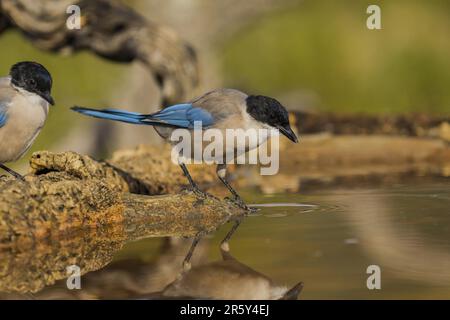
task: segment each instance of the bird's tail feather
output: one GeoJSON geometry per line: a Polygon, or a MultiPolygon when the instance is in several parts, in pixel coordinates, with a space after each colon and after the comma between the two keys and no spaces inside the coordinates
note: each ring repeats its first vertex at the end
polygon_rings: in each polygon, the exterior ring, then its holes
{"type": "Polygon", "coordinates": [[[145,125],[167,126],[172,127],[177,127],[172,124],[170,124],[162,120],[157,119],[153,118],[151,114],[147,115],[139,113],[122,110],[110,109],[105,109],[101,110],[82,107],[78,106],[71,107],[71,109],[81,114],[97,118],[110,120],[117,121],[134,124],[145,125]]]}

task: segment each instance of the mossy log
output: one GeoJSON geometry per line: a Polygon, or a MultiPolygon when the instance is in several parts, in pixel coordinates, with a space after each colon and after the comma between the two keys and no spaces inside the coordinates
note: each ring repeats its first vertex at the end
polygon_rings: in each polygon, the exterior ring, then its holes
{"type": "MultiPolygon", "coordinates": [[[[141,148],[135,151],[116,154],[111,161],[97,161],[88,156],[84,156],[73,152],[53,153],[46,151],[34,153],[30,161],[31,173],[25,177],[25,181],[15,180],[5,176],[0,181],[0,248],[22,248],[32,246],[44,239],[61,237],[85,228],[94,229],[117,224],[122,225],[127,231],[127,239],[143,236],[193,236],[199,232],[210,232],[232,217],[242,215],[246,212],[230,201],[221,200],[211,195],[201,195],[186,191],[180,193],[155,196],[148,195],[179,191],[183,186],[181,170],[162,154],[141,148]],[[139,166],[145,159],[145,165],[139,166]],[[160,173],[153,176],[152,172],[160,173]]],[[[199,176],[199,169],[191,171],[201,185],[207,182],[211,177],[206,170],[199,176]]]]}

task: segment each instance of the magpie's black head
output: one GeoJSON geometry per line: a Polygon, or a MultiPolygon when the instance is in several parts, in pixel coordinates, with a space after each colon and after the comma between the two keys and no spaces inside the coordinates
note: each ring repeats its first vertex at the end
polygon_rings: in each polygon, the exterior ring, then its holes
{"type": "Polygon", "coordinates": [[[51,95],[52,82],[52,78],[50,74],[45,67],[38,63],[34,62],[19,62],[11,67],[10,73],[11,79],[12,84],[15,86],[36,94],[40,96],[53,106],[54,104],[54,100],[51,95]]]}
{"type": "Polygon", "coordinates": [[[282,106],[280,102],[272,98],[264,96],[251,96],[253,95],[247,97],[246,102],[247,108],[247,112],[255,119],[272,127],[276,128],[284,135],[293,142],[297,143],[298,139],[293,131],[290,126],[289,122],[289,118],[287,110],[282,106]]]}

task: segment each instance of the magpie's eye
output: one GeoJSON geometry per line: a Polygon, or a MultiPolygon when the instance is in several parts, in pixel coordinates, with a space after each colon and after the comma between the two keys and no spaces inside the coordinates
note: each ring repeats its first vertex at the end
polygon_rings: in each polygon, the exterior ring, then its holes
{"type": "Polygon", "coordinates": [[[28,79],[27,82],[28,85],[32,87],[35,87],[36,85],[36,81],[33,79],[28,79]]]}

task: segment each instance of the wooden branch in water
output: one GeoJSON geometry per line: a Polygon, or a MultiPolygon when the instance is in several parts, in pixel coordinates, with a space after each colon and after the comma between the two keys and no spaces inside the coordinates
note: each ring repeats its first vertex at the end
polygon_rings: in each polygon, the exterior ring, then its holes
{"type": "Polygon", "coordinates": [[[244,211],[230,202],[220,200],[212,196],[200,197],[194,193],[185,191],[184,192],[172,195],[152,196],[153,197],[131,194],[124,194],[122,198],[122,203],[124,206],[124,210],[123,214],[128,232],[128,240],[135,240],[142,237],[156,236],[157,237],[174,236],[193,237],[200,232],[208,233],[214,231],[221,225],[225,223],[232,217],[236,216],[245,215],[244,211]]]}
{"type": "MultiPolygon", "coordinates": [[[[25,181],[2,178],[0,182],[0,248],[13,246],[25,247],[34,245],[42,239],[58,237],[87,228],[95,228],[118,224],[123,225],[125,229],[134,231],[127,232],[127,238],[137,238],[143,236],[192,236],[201,231],[210,232],[235,215],[241,215],[246,212],[231,202],[218,199],[209,195],[203,197],[191,192],[152,197],[147,195],[167,190],[176,191],[180,189],[181,172],[174,176],[166,168],[172,166],[176,168],[169,160],[162,161],[163,154],[150,155],[142,148],[132,152],[116,155],[116,161],[100,162],[73,152],[55,153],[44,151],[33,154],[30,162],[32,174],[26,176],[25,181]],[[161,173],[154,177],[144,170],[149,167],[153,171],[161,173]],[[138,167],[144,156],[147,160],[147,167],[138,167]],[[137,195],[129,192],[142,193],[137,195]],[[163,187],[157,187],[160,182],[163,187]]],[[[197,175],[198,170],[193,170],[198,182],[203,184],[208,178],[208,174],[197,175]]]]}
{"type": "MultiPolygon", "coordinates": [[[[205,199],[200,199],[192,193],[151,197],[141,195],[123,194],[122,211],[116,209],[110,211],[111,218],[122,218],[123,222],[98,226],[84,230],[74,230],[39,239],[32,237],[38,230],[28,229],[29,235],[25,234],[26,226],[17,237],[15,243],[2,243],[0,250],[0,292],[36,292],[56,281],[67,277],[67,267],[71,265],[77,265],[82,275],[100,269],[111,262],[116,252],[120,250],[127,242],[145,237],[164,236],[193,236],[200,232],[211,232],[227,221],[232,216],[241,212],[239,208],[234,208],[232,204],[209,197],[205,199]]],[[[29,220],[31,228],[36,221],[34,213],[29,220]]],[[[58,222],[59,218],[55,215],[52,220],[58,222]]],[[[52,212],[62,216],[62,212],[52,212]]],[[[109,217],[103,216],[105,222],[109,217]]],[[[41,225],[41,236],[44,230],[41,225]]],[[[70,222],[66,222],[66,226],[70,226],[70,222]]],[[[95,221],[95,217],[89,220],[95,221]]]]}
{"type": "Polygon", "coordinates": [[[22,31],[33,44],[44,50],[66,53],[81,50],[89,50],[98,55],[114,61],[123,62],[139,61],[145,64],[161,88],[164,105],[186,100],[198,83],[198,72],[196,55],[192,47],[182,41],[173,31],[150,22],[133,10],[116,0],[61,0],[57,1],[39,0],[0,0],[0,33],[7,28],[15,27],[22,31]],[[66,11],[70,5],[78,5],[81,10],[81,29],[70,30],[65,24],[69,16],[66,11]]]}
{"type": "Polygon", "coordinates": [[[416,113],[417,114],[393,115],[344,114],[323,113],[295,112],[295,121],[298,125],[297,128],[300,134],[310,134],[327,132],[337,135],[396,135],[420,137],[438,138],[450,142],[450,116],[440,116],[416,113]]]}

